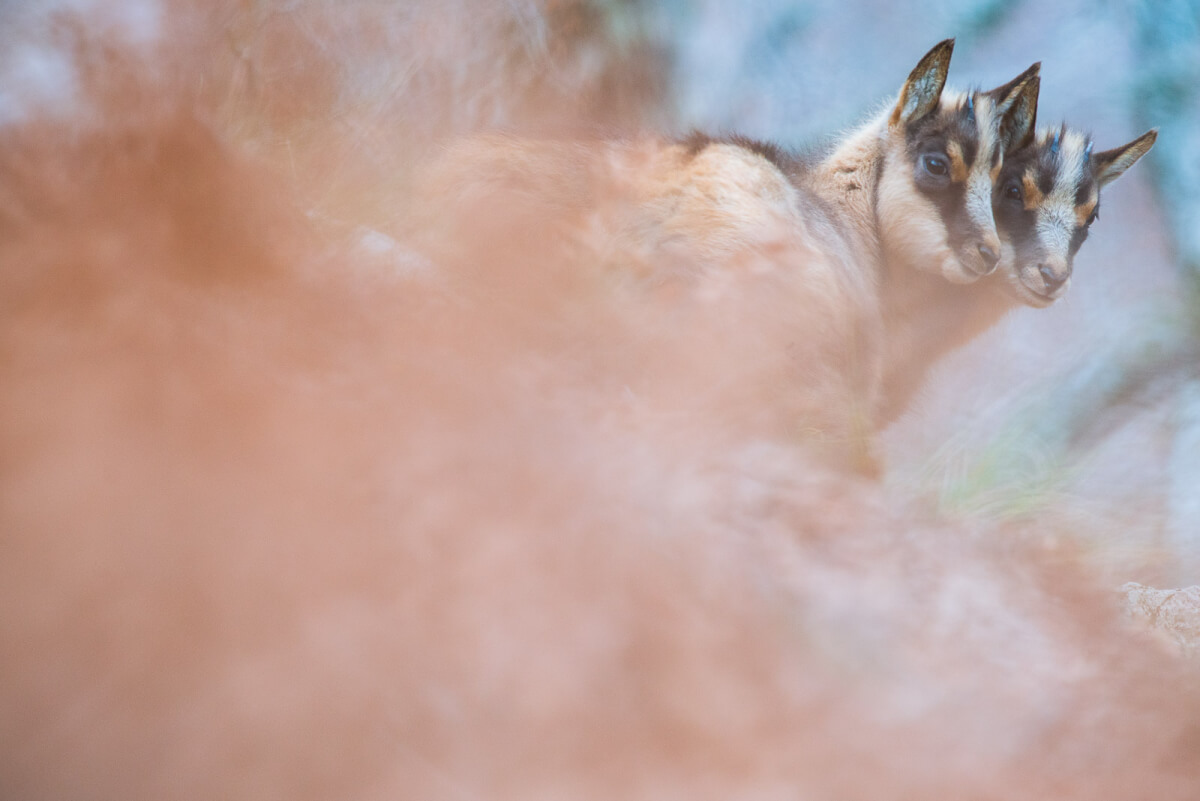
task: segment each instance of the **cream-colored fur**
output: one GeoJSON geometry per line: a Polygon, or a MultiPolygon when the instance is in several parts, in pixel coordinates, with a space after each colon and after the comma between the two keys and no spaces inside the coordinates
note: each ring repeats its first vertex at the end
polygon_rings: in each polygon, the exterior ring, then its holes
{"type": "MultiPolygon", "coordinates": [[[[912,164],[906,153],[905,132],[913,114],[960,113],[969,96],[941,94],[951,47],[943,42],[922,61],[894,105],[845,137],[825,159],[788,169],[744,143],[716,141],[687,145],[648,139],[618,142],[543,142],[502,135],[477,136],[454,143],[427,177],[422,197],[440,199],[420,212],[427,216],[451,201],[450,219],[470,220],[501,205],[520,220],[504,230],[544,229],[544,236],[572,236],[590,259],[647,280],[650,286],[677,280],[693,286],[701,297],[711,297],[752,274],[773,275],[777,291],[791,300],[797,340],[804,340],[803,356],[794,360],[792,382],[812,397],[801,403],[803,428],[851,445],[855,462],[870,449],[865,440],[878,423],[888,347],[885,329],[902,323],[890,308],[892,287],[918,275],[959,284],[978,278],[980,269],[964,267],[948,240],[947,228],[934,204],[915,188],[912,164]]],[[[968,171],[960,156],[953,166],[963,171],[967,212],[985,244],[998,254],[1001,248],[990,213],[992,158],[1003,106],[978,93],[974,113],[979,122],[981,154],[968,171]]]]}
{"type": "Polygon", "coordinates": [[[531,232],[535,240],[518,245],[537,248],[542,240],[553,241],[563,252],[578,253],[577,268],[605,286],[664,298],[663,319],[683,319],[694,326],[697,344],[753,314],[774,335],[746,354],[747,372],[741,376],[713,376],[714,387],[741,381],[789,398],[794,414],[786,427],[835,462],[868,470],[879,336],[872,328],[879,316],[871,273],[856,268],[856,252],[811,195],[766,157],[737,144],[709,143],[700,148],[652,139],[584,143],[545,142],[502,135],[483,135],[454,142],[425,176],[410,240],[430,249],[435,260],[456,259],[453,244],[483,237],[496,247],[531,232]]]}

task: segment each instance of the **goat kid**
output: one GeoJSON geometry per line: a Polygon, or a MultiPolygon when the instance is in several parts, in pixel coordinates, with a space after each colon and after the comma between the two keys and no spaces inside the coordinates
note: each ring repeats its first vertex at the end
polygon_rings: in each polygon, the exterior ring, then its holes
{"type": "Polygon", "coordinates": [[[926,53],[907,78],[896,102],[841,140],[823,157],[806,157],[765,142],[694,135],[684,141],[546,142],[495,133],[454,142],[425,178],[409,241],[425,237],[437,260],[454,262],[456,244],[490,238],[527,247],[555,239],[584,243],[588,260],[616,268],[612,274],[643,276],[651,286],[682,283],[698,286],[697,297],[728,296],[749,284],[769,284],[791,329],[778,344],[786,354],[786,378],[775,369],[765,381],[796,393],[789,425],[802,437],[860,470],[875,471],[870,442],[879,422],[880,400],[894,327],[904,324],[895,294],[917,277],[955,286],[974,282],[995,270],[1002,248],[992,213],[993,187],[1008,153],[1031,140],[1039,67],[1036,63],[1012,81],[991,91],[945,92],[953,40],[945,40],[926,53]],[[446,236],[446,223],[463,229],[446,236]]]}
{"type": "Polygon", "coordinates": [[[907,284],[907,302],[893,323],[888,373],[885,377],[881,420],[888,422],[902,412],[934,363],[948,352],[967,343],[1020,305],[1044,309],[1063,297],[1069,286],[1075,257],[1098,216],[1101,188],[1113,182],[1149,151],[1158,136],[1155,128],[1123,145],[1096,154],[1090,136],[1064,125],[1039,129],[1026,145],[1006,157],[993,196],[994,215],[1002,240],[1000,264],[994,273],[970,288],[926,280],[907,284]]]}

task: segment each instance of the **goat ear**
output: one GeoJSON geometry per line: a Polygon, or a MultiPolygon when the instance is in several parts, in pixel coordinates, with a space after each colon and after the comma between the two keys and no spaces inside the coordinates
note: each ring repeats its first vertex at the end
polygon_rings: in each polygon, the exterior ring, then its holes
{"type": "Polygon", "coordinates": [[[1157,138],[1158,129],[1152,129],[1131,142],[1113,149],[1093,154],[1090,158],[1093,172],[1101,187],[1114,181],[1151,149],[1157,138]]]}
{"type": "Polygon", "coordinates": [[[889,122],[891,126],[915,121],[936,109],[945,84],[954,44],[954,39],[948,39],[939,43],[924,56],[910,74],[901,91],[897,103],[892,112],[889,122]]]}
{"type": "Polygon", "coordinates": [[[1011,81],[984,94],[992,100],[999,119],[999,133],[1000,143],[1005,152],[1012,152],[1031,144],[1035,136],[1038,98],[1040,87],[1040,62],[1036,62],[1011,81]]]}

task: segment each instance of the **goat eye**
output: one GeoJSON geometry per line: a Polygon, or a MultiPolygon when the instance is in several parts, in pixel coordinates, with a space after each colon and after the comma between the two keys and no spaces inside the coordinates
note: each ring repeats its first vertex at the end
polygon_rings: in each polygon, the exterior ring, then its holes
{"type": "Polygon", "coordinates": [[[939,177],[943,177],[949,174],[949,166],[946,158],[938,155],[925,155],[922,160],[923,168],[930,174],[939,177]]]}
{"type": "Polygon", "coordinates": [[[1092,224],[1098,219],[1098,209],[1092,212],[1087,220],[1086,225],[1090,226],[1092,224]]]}
{"type": "Polygon", "coordinates": [[[1021,202],[1023,201],[1023,194],[1020,185],[1014,182],[1010,182],[1003,188],[1003,197],[1006,199],[1021,202]]]}

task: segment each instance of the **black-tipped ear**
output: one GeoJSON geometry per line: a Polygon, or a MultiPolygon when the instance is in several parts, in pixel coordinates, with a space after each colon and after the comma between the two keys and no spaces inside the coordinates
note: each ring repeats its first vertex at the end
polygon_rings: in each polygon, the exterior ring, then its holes
{"type": "Polygon", "coordinates": [[[1158,129],[1152,129],[1131,142],[1113,149],[1090,155],[1090,159],[1094,175],[1101,187],[1115,180],[1150,150],[1157,138],[1158,129]]]}
{"type": "Polygon", "coordinates": [[[1036,62],[1009,82],[984,93],[987,96],[991,98],[998,111],[1002,113],[1007,110],[1016,100],[1024,85],[1034,78],[1040,75],[1041,62],[1036,62]]]}
{"type": "Polygon", "coordinates": [[[948,39],[939,43],[926,54],[910,74],[901,91],[899,99],[890,117],[889,124],[893,126],[917,120],[936,109],[944,87],[954,46],[954,39],[948,39]]]}
{"type": "Polygon", "coordinates": [[[986,93],[992,100],[1000,119],[999,128],[1000,143],[1005,152],[1012,152],[1031,144],[1034,138],[1036,129],[1037,105],[1040,88],[1040,62],[1036,62],[1010,82],[986,93]]]}

